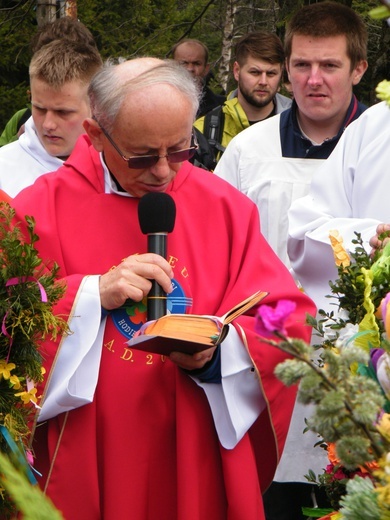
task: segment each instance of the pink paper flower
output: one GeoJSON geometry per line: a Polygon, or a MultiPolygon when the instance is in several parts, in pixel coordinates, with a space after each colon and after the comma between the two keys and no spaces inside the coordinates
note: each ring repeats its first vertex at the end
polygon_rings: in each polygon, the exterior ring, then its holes
{"type": "Polygon", "coordinates": [[[27,461],[30,466],[33,466],[34,462],[34,458],[31,451],[29,450],[28,449],[25,453],[27,461]]]}
{"type": "Polygon", "coordinates": [[[279,300],[275,308],[267,305],[261,305],[258,309],[256,316],[255,330],[261,337],[270,338],[276,332],[277,332],[287,337],[287,332],[285,328],[286,321],[296,308],[296,303],[289,300],[279,300]]]}

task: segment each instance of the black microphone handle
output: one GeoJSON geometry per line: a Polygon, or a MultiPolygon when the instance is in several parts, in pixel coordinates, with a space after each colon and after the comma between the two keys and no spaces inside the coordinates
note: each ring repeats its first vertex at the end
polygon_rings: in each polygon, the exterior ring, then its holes
{"type": "MultiPolygon", "coordinates": [[[[154,280],[152,280],[152,286],[147,298],[147,317],[148,321],[157,319],[167,314],[167,295],[159,284],[154,280]]],[[[165,258],[167,253],[167,233],[154,233],[152,234],[148,234],[148,252],[155,253],[165,258]]]]}

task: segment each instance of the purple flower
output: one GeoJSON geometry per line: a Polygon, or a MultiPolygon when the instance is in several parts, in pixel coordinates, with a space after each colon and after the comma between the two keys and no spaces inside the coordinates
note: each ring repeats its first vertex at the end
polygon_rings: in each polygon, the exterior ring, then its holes
{"type": "Polygon", "coordinates": [[[287,337],[287,332],[285,328],[285,324],[288,318],[294,311],[296,307],[296,303],[289,300],[280,300],[277,304],[275,308],[267,305],[262,305],[258,308],[256,316],[255,331],[261,336],[267,338],[272,338],[273,333],[277,332],[287,337]]]}

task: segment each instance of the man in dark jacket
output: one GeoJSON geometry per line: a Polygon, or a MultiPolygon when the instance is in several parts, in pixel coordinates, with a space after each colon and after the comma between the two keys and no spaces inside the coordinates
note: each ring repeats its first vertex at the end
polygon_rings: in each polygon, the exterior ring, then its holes
{"type": "Polygon", "coordinates": [[[178,61],[192,74],[194,78],[198,80],[202,88],[202,96],[197,116],[200,117],[208,112],[215,107],[221,105],[225,101],[226,97],[222,95],[215,94],[207,85],[207,80],[210,75],[210,67],[208,61],[208,49],[206,45],[200,41],[195,39],[185,39],[176,44],[171,51],[171,55],[174,60],[178,61]]]}

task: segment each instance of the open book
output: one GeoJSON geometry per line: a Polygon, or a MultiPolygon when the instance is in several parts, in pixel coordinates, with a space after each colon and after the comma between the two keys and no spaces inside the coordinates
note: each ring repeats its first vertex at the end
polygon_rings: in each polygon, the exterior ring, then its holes
{"type": "Polygon", "coordinates": [[[204,350],[221,343],[228,333],[228,324],[258,303],[267,296],[268,292],[259,291],[238,304],[220,318],[202,315],[180,314],[168,314],[156,320],[145,323],[140,330],[127,344],[133,348],[159,354],[168,355],[173,351],[178,351],[190,354],[204,350]]]}

